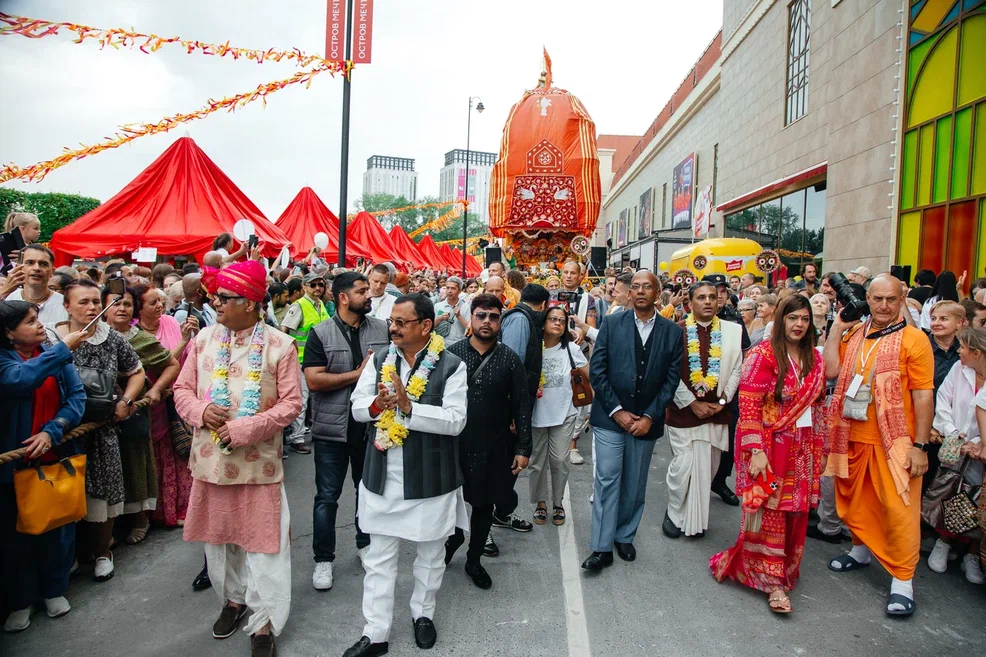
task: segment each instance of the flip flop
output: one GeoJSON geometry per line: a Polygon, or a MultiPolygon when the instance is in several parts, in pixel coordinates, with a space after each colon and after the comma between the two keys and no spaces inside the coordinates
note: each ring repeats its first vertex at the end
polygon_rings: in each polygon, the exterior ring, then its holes
{"type": "Polygon", "coordinates": [[[142,542],[146,537],[150,528],[150,522],[146,526],[141,528],[134,527],[126,539],[126,543],[129,545],[136,545],[142,542]]]}
{"type": "Polygon", "coordinates": [[[913,614],[916,608],[914,601],[901,594],[892,593],[888,596],[887,603],[887,615],[894,616],[905,617],[913,614]],[[889,610],[890,605],[895,603],[901,605],[905,608],[901,610],[889,610]]]}
{"type": "Polygon", "coordinates": [[[777,597],[772,593],[768,598],[768,606],[771,611],[778,614],[790,614],[793,610],[789,596],[785,594],[781,597],[777,597]]]}
{"type": "Polygon", "coordinates": [[[828,568],[834,572],[847,572],[868,567],[869,567],[870,563],[861,563],[856,560],[847,553],[838,557],[832,559],[828,564],[828,568]],[[841,567],[837,568],[832,565],[837,562],[841,567]]]}

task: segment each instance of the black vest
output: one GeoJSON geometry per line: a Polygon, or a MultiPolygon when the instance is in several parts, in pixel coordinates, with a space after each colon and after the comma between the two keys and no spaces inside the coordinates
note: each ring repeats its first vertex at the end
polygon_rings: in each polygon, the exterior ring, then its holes
{"type": "MultiPolygon", "coordinates": [[[[403,445],[404,499],[409,500],[431,498],[449,493],[463,485],[463,478],[459,464],[459,444],[456,436],[410,431],[403,445]]],[[[379,451],[374,444],[377,428],[372,421],[368,425],[368,436],[362,480],[367,490],[379,495],[383,495],[386,478],[388,451],[379,451]]],[[[430,376],[426,390],[419,400],[420,404],[442,406],[446,381],[459,367],[461,360],[446,349],[442,354],[430,376]]],[[[374,353],[373,360],[376,371],[376,383],[380,383],[380,370],[390,348],[374,353]]],[[[399,356],[397,362],[398,374],[403,365],[399,356]]]]}
{"type": "Polygon", "coordinates": [[[634,408],[629,410],[637,416],[645,409],[639,407],[642,405],[642,389],[653,344],[656,327],[651,331],[646,343],[643,343],[636,325],[634,325],[633,336],[634,334],[635,350],[636,376],[635,383],[634,408]]]}
{"type": "Polygon", "coordinates": [[[537,397],[537,392],[539,387],[542,368],[543,352],[543,322],[537,321],[538,313],[521,301],[516,307],[505,312],[501,321],[511,314],[520,313],[526,317],[530,330],[530,337],[523,360],[527,377],[529,398],[532,410],[537,397]]]}

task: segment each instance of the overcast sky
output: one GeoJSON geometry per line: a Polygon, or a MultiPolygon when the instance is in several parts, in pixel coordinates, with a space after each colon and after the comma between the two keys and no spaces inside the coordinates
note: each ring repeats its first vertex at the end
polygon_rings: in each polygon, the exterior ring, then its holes
{"type": "MultiPolygon", "coordinates": [[[[353,76],[349,182],[350,206],[361,193],[367,157],[376,154],[415,158],[419,195],[437,195],[444,152],[465,146],[468,96],[481,96],[487,111],[472,120],[472,149],[496,152],[509,108],[538,80],[543,44],[552,56],[554,83],[580,97],[601,134],[642,134],[721,26],[723,0],[609,0],[375,0],[372,64],[358,68],[353,76]]],[[[185,54],[181,46],[169,46],[151,55],[133,51],[100,50],[93,40],[77,46],[67,32],[40,40],[0,36],[0,82],[4,91],[0,111],[0,160],[24,166],[57,156],[65,146],[96,143],[123,123],[154,122],[167,115],[199,109],[206,101],[249,90],[262,82],[289,77],[297,69],[289,63],[253,63],[185,54]]],[[[131,144],[57,169],[40,183],[8,182],[6,186],[24,190],[80,193],[107,201],[179,137],[189,134],[271,220],[275,220],[302,186],[310,185],[335,212],[339,205],[342,79],[318,75],[309,90],[293,86],[269,96],[266,110],[258,101],[232,114],[217,113],[166,134],[141,138],[131,144]]],[[[74,22],[101,28],[131,27],[140,32],[255,48],[299,48],[307,52],[324,52],[325,0],[84,0],[0,0],[0,11],[46,20],[74,22]]]]}

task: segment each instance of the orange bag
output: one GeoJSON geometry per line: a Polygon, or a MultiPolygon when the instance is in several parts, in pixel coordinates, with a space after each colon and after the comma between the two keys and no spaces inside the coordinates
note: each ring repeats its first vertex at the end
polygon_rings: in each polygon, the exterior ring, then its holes
{"type": "Polygon", "coordinates": [[[81,454],[64,458],[56,463],[31,467],[14,472],[14,479],[17,509],[16,531],[26,534],[38,535],[84,518],[87,512],[85,486],[86,455],[81,454]]]}

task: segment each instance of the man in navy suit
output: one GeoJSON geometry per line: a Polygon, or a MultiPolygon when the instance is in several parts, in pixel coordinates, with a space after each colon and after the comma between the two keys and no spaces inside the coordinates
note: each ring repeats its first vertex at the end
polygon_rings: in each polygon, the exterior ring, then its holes
{"type": "Polygon", "coordinates": [[[661,285],[653,272],[641,271],[633,276],[630,290],[633,312],[622,312],[605,318],[599,331],[590,365],[590,380],[595,393],[591,416],[594,438],[595,477],[591,540],[592,553],[581,566],[595,572],[613,563],[613,546],[624,561],[633,561],[637,556],[632,543],[643,512],[648,471],[656,441],[663,434],[665,409],[672,400],[680,379],[680,366],[685,348],[682,328],[656,314],[655,303],[661,291],[661,285]]]}

